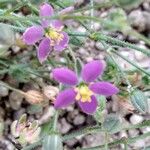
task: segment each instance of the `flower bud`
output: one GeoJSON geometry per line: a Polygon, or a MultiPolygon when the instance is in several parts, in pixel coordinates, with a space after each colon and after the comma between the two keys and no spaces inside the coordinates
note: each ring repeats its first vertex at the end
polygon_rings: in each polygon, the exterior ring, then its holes
{"type": "Polygon", "coordinates": [[[47,86],[43,88],[43,92],[46,97],[50,100],[54,101],[56,96],[59,92],[59,89],[53,86],[47,86]]]}
{"type": "Polygon", "coordinates": [[[44,102],[45,98],[43,94],[41,92],[34,90],[30,90],[25,93],[25,98],[29,103],[34,104],[39,104],[43,102],[44,102]]]}

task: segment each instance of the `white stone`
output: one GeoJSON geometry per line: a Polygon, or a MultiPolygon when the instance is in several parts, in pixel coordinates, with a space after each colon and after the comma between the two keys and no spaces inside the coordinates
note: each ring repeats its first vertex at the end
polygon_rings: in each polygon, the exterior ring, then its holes
{"type": "Polygon", "coordinates": [[[4,97],[8,95],[8,88],[7,88],[4,86],[0,85],[0,97],[4,97]]]}
{"type": "Polygon", "coordinates": [[[130,117],[130,122],[133,124],[141,123],[143,121],[143,117],[139,115],[135,114],[130,117]]]}

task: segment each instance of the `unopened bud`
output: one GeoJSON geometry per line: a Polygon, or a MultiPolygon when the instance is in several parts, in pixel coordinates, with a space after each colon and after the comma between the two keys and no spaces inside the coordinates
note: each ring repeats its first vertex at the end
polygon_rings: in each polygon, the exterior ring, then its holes
{"type": "Polygon", "coordinates": [[[50,100],[54,101],[56,96],[59,92],[59,89],[53,86],[47,86],[43,88],[43,92],[46,97],[50,100]]]}
{"type": "Polygon", "coordinates": [[[34,104],[39,104],[43,102],[44,102],[45,98],[43,94],[41,92],[34,90],[30,90],[26,92],[25,97],[25,98],[29,103],[34,104]]]}

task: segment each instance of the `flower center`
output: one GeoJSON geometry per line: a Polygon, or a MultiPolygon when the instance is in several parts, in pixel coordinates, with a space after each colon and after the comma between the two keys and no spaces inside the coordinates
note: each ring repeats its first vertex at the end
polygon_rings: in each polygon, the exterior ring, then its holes
{"type": "Polygon", "coordinates": [[[82,102],[91,102],[91,97],[93,94],[93,93],[89,88],[87,85],[83,85],[81,86],[76,88],[75,90],[77,93],[76,98],[74,99],[79,100],[82,102]]]}
{"type": "Polygon", "coordinates": [[[51,28],[49,28],[45,35],[47,35],[45,36],[51,39],[51,46],[55,46],[54,45],[59,43],[63,38],[64,37],[62,33],[61,32],[56,30],[57,29],[51,28]]]}

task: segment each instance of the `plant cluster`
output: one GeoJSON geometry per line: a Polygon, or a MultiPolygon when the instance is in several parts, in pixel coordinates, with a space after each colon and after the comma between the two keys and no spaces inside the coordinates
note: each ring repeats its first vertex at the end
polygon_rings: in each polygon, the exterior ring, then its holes
{"type": "Polygon", "coordinates": [[[113,114],[103,115],[107,105],[107,97],[116,96],[125,109],[132,108],[136,111],[143,114],[148,112],[148,105],[147,98],[144,93],[149,91],[150,77],[150,68],[143,68],[119,52],[119,48],[126,48],[143,53],[145,56],[150,57],[150,49],[142,48],[134,44],[114,38],[107,33],[111,32],[118,31],[126,35],[133,35],[138,39],[142,40],[150,47],[150,40],[143,35],[137,32],[131,27],[125,14],[124,9],[129,9],[137,6],[142,2],[139,0],[133,0],[132,2],[128,0],[110,0],[102,2],[97,2],[90,0],[88,6],[79,8],[73,0],[50,0],[46,1],[24,0],[0,0],[0,42],[2,49],[0,46],[0,75],[7,74],[20,82],[25,83],[29,82],[37,77],[45,81],[50,86],[43,86],[41,91],[31,90],[25,92],[10,85],[1,80],[0,85],[17,92],[24,96],[25,100],[32,106],[31,110],[43,108],[48,105],[53,105],[56,110],[55,115],[48,123],[41,125],[36,120],[32,122],[27,121],[27,114],[23,115],[17,120],[12,123],[11,127],[11,131],[16,143],[20,144],[23,150],[29,150],[41,146],[45,150],[63,150],[63,142],[81,135],[91,134],[99,132],[104,132],[106,136],[105,143],[96,147],[84,148],[81,150],[109,149],[116,145],[123,144],[126,150],[129,145],[138,140],[150,136],[150,132],[134,137],[118,139],[110,143],[108,137],[123,130],[135,129],[150,126],[150,121],[146,120],[141,123],[134,125],[124,126],[121,115],[113,114]],[[95,126],[90,126],[80,130],[65,135],[61,135],[57,128],[57,124],[59,115],[63,109],[76,102],[80,109],[87,115],[92,115],[96,122],[95,126]],[[87,40],[93,41],[101,44],[102,49],[98,48],[99,53],[104,53],[106,60],[102,60],[92,57],[89,62],[83,56],[79,56],[77,50],[79,47],[83,47],[87,40]],[[93,13],[99,9],[112,7],[110,6],[116,6],[116,11],[111,13],[107,19],[96,17],[93,13]],[[11,55],[8,50],[12,45],[16,45],[24,50],[28,50],[25,54],[18,54],[9,59],[11,55]],[[132,66],[133,70],[124,70],[120,64],[118,58],[123,60],[132,66]],[[85,32],[80,32],[70,25],[74,22],[77,22],[84,28],[85,32]],[[101,30],[95,30],[94,23],[102,25],[101,30]],[[14,33],[20,33],[19,38],[15,40],[14,33]],[[134,78],[135,72],[140,78],[140,82],[134,78]],[[13,7],[6,9],[7,3],[11,3],[13,7]],[[24,16],[17,13],[24,8],[24,16]],[[23,59],[29,56],[31,58],[27,61],[23,59]],[[86,10],[90,12],[90,15],[85,15],[86,10]],[[29,50],[30,46],[33,50],[29,50]]]}

